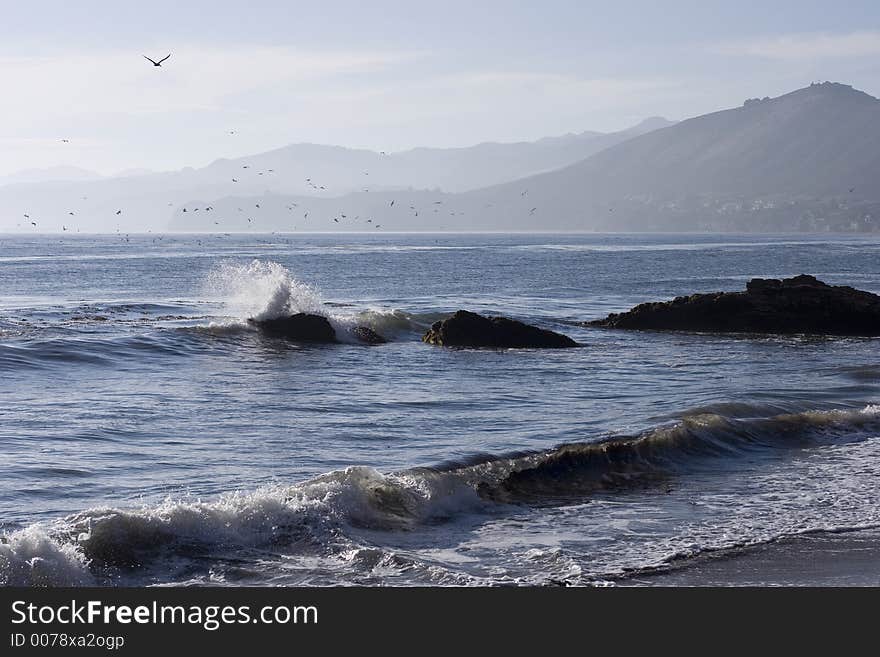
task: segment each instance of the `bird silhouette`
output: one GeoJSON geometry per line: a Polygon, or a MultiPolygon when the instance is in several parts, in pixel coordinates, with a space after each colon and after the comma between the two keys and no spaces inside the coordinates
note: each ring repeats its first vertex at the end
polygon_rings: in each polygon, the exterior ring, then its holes
{"type": "Polygon", "coordinates": [[[170,58],[171,54],[169,53],[167,56],[159,60],[158,62],[145,55],[144,56],[147,60],[151,62],[155,67],[160,67],[163,62],[170,58]]]}
{"type": "Polygon", "coordinates": [[[115,214],[118,215],[119,215],[123,212],[122,211],[120,208],[119,210],[117,210],[115,214]]]}

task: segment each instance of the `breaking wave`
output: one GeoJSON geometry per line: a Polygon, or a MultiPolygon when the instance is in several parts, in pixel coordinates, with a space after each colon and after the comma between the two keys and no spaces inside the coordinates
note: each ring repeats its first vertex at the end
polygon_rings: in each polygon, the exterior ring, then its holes
{"type": "Polygon", "coordinates": [[[369,327],[387,339],[410,337],[422,333],[434,322],[447,316],[443,313],[412,314],[396,309],[371,308],[364,310],[349,310],[342,304],[326,302],[316,288],[295,278],[288,269],[278,263],[256,259],[247,264],[225,263],[216,268],[209,274],[205,285],[208,295],[221,299],[224,312],[228,317],[227,321],[214,322],[203,328],[216,335],[251,329],[246,320],[266,321],[300,313],[308,313],[326,317],[336,329],[338,338],[344,342],[360,342],[351,332],[357,326],[369,327]]]}
{"type": "Polygon", "coordinates": [[[286,268],[276,262],[264,262],[256,259],[247,264],[224,263],[213,270],[209,275],[206,284],[210,292],[222,299],[229,316],[242,319],[269,320],[300,312],[320,314],[324,311],[324,303],[317,291],[310,286],[295,279],[286,268]]]}
{"type": "Polygon", "coordinates": [[[0,585],[59,586],[117,582],[127,574],[162,569],[166,582],[173,564],[253,550],[281,554],[308,554],[344,560],[369,548],[354,539],[360,529],[372,532],[413,531],[468,515],[499,514],[521,505],[556,505],[587,501],[596,495],[613,495],[617,490],[657,485],[669,477],[737,463],[738,459],[808,447],[868,440],[880,430],[880,404],[857,409],[809,411],[754,418],[733,418],[711,413],[690,414],[671,425],[657,427],[633,436],[612,436],[593,442],[573,443],[538,452],[478,456],[468,460],[386,474],[369,467],[349,467],[291,486],[271,486],[247,493],[231,493],[210,501],[169,499],[160,504],[137,509],[93,508],[51,523],[42,523],[8,533],[0,539],[0,585]]]}

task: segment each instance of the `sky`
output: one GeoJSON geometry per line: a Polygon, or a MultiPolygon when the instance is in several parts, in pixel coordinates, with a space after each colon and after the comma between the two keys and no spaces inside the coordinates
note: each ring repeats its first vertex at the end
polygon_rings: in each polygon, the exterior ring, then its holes
{"type": "Polygon", "coordinates": [[[456,147],[487,141],[519,141],[588,130],[615,131],[656,115],[679,119],[739,105],[747,98],[779,95],[819,80],[841,81],[880,97],[880,4],[876,0],[839,2],[614,1],[382,1],[211,0],[131,2],[127,0],[0,0],[0,176],[32,167],[77,166],[106,175],[129,169],[175,170],[306,141],[393,152],[419,146],[456,147]],[[142,57],[159,58],[173,54],[159,69],[142,57]]]}

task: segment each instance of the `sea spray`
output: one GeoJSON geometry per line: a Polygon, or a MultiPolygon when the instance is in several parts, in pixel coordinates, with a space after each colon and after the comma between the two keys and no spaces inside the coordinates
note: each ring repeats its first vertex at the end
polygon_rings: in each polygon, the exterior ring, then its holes
{"type": "Polygon", "coordinates": [[[205,282],[206,295],[221,300],[226,318],[222,323],[213,322],[207,327],[211,332],[239,330],[246,320],[264,321],[299,313],[306,313],[324,316],[332,323],[339,341],[353,343],[363,342],[352,332],[357,326],[367,326],[387,339],[395,338],[406,335],[415,339],[432,323],[446,314],[431,313],[423,317],[413,316],[402,311],[373,308],[358,312],[340,312],[338,308],[325,303],[319,291],[314,287],[295,278],[287,268],[276,262],[255,259],[248,263],[225,262],[214,268],[208,275],[205,282]],[[230,326],[229,317],[234,321],[230,326]]]}
{"type": "Polygon", "coordinates": [[[223,263],[209,273],[206,285],[212,295],[221,299],[228,315],[240,319],[267,320],[301,312],[320,314],[325,314],[323,302],[318,292],[310,286],[294,278],[288,270],[279,263],[255,259],[248,264],[232,263],[223,263]]]}

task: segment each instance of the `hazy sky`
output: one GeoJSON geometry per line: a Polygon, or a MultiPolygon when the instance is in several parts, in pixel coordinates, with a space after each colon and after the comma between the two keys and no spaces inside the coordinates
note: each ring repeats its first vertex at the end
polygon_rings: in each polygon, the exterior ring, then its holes
{"type": "Polygon", "coordinates": [[[875,0],[839,2],[583,1],[365,1],[218,0],[129,2],[124,0],[0,1],[0,175],[25,168],[73,165],[108,173],[128,168],[173,169],[305,141],[392,151],[418,146],[461,146],[479,142],[528,140],[570,132],[620,129],[651,115],[681,118],[740,104],[747,97],[781,94],[820,79],[845,82],[880,96],[880,3],[875,0]],[[154,68],[141,55],[160,56],[174,54],[161,68],[154,68]]]}

